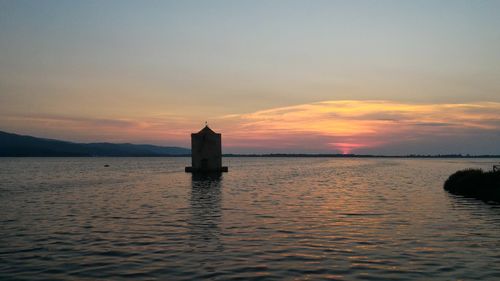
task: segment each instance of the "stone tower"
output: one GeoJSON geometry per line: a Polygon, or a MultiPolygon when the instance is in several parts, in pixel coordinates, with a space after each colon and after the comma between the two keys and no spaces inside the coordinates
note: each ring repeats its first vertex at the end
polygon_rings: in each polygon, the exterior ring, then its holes
{"type": "Polygon", "coordinates": [[[222,167],[221,137],[222,134],[216,133],[207,126],[206,126],[197,133],[191,134],[191,140],[192,166],[185,169],[186,172],[226,172],[228,171],[227,167],[222,167]]]}

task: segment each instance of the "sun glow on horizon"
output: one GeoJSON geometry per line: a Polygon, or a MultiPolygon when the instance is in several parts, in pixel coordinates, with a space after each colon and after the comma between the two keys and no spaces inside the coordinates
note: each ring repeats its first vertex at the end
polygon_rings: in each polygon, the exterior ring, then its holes
{"type": "Polygon", "coordinates": [[[500,103],[484,102],[461,104],[417,104],[371,100],[367,101],[353,100],[329,101],[264,110],[249,114],[235,115],[224,119],[231,119],[239,126],[228,126],[226,136],[228,144],[236,146],[245,140],[251,139],[253,143],[267,142],[283,143],[285,147],[299,150],[308,144],[320,151],[337,151],[345,154],[400,143],[425,141],[431,139],[451,138],[465,136],[482,132],[498,132],[500,128],[500,103]]]}
{"type": "MultiPolygon", "coordinates": [[[[253,152],[341,153],[345,154],[384,151],[390,151],[391,147],[399,147],[401,151],[408,147],[407,153],[414,153],[415,147],[429,143],[461,143],[479,136],[483,139],[487,134],[491,140],[500,139],[500,103],[484,102],[453,104],[426,104],[406,103],[383,100],[342,100],[340,101],[327,101],[269,109],[246,114],[237,114],[208,118],[210,125],[217,131],[222,133],[225,151],[232,153],[253,152]]],[[[202,123],[187,117],[169,115],[130,119],[125,118],[115,119],[66,117],[58,116],[35,115],[31,116],[11,116],[8,121],[21,127],[25,126],[27,134],[32,129],[41,128],[49,134],[41,136],[50,137],[49,132],[91,138],[95,141],[137,142],[189,146],[189,134],[199,129],[202,123]]],[[[52,135],[56,138],[61,136],[52,135]]]]}

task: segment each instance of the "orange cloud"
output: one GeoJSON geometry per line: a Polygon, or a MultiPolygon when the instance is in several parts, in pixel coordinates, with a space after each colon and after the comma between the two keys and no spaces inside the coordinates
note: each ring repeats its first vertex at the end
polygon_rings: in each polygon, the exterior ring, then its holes
{"type": "Polygon", "coordinates": [[[327,101],[265,110],[247,114],[226,116],[220,119],[220,123],[229,122],[224,128],[226,144],[230,146],[240,147],[244,145],[256,146],[260,143],[274,142],[275,146],[298,148],[308,147],[308,150],[326,151],[333,150],[337,152],[348,153],[364,148],[374,148],[398,142],[411,141],[416,141],[427,138],[438,138],[446,136],[459,136],[471,131],[500,131],[500,103],[484,102],[461,104],[412,104],[389,101],[367,101],[345,100],[343,101],[327,101]]]}
{"type": "MultiPolygon", "coordinates": [[[[376,153],[380,151],[391,152],[398,148],[401,153],[411,153],[415,151],[429,151],[434,147],[433,153],[451,150],[455,151],[473,144],[479,146],[484,144],[486,149],[500,151],[500,103],[490,102],[483,102],[456,104],[417,104],[375,100],[371,101],[344,100],[340,101],[328,101],[269,109],[246,114],[237,114],[208,118],[210,124],[215,130],[223,133],[224,152],[276,152],[345,153],[376,153]]],[[[4,116],[0,124],[4,129],[27,134],[78,141],[102,141],[146,143],[189,146],[191,133],[199,130],[205,120],[194,120],[188,117],[176,115],[158,115],[139,118],[126,118],[114,119],[49,115],[31,115],[27,116],[4,116]]]]}

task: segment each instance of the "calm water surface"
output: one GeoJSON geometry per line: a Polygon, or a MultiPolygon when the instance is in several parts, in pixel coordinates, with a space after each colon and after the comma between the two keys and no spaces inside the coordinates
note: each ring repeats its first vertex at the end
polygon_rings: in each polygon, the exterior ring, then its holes
{"type": "Polygon", "coordinates": [[[191,160],[187,158],[0,158],[0,280],[59,280],[132,279],[137,280],[252,279],[425,280],[500,280],[500,206],[446,194],[442,187],[443,181],[454,171],[468,167],[488,168],[499,159],[442,159],[436,160],[394,159],[260,158],[233,158],[223,159],[231,171],[218,179],[194,178],[182,170],[191,160]]]}

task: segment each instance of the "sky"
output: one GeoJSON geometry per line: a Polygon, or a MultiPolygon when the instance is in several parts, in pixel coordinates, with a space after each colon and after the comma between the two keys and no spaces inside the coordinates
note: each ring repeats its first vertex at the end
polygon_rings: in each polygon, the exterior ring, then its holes
{"type": "Polygon", "coordinates": [[[22,134],[80,142],[98,141],[144,143],[190,147],[190,133],[200,130],[207,120],[209,127],[222,134],[224,153],[361,153],[395,155],[418,154],[500,154],[500,1],[382,1],[292,1],[46,1],[0,0],[0,130],[22,134]]]}

